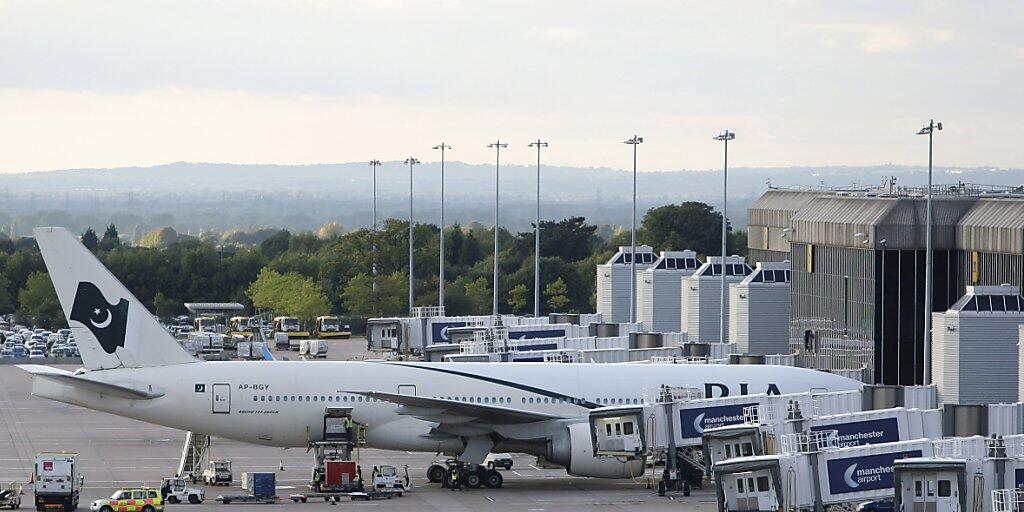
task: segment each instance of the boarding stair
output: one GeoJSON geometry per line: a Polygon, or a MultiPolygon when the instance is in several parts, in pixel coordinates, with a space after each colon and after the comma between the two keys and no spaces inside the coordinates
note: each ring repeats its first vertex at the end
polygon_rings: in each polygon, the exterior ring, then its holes
{"type": "Polygon", "coordinates": [[[210,439],[210,435],[195,433],[190,431],[186,433],[184,446],[176,475],[178,478],[197,478],[202,474],[207,459],[209,455],[210,439]]]}

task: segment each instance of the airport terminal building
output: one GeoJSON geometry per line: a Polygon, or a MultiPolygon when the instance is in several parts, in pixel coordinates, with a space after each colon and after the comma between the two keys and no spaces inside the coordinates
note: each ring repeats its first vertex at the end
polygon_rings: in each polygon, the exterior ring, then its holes
{"type": "MultiPolygon", "coordinates": [[[[823,369],[867,368],[869,382],[910,385],[924,383],[925,200],[923,188],[890,188],[882,189],[770,189],[749,208],[748,243],[751,261],[791,261],[790,345],[804,366],[823,369]]],[[[1024,188],[998,188],[959,184],[952,186],[936,186],[933,193],[934,311],[944,312],[965,294],[967,286],[1009,284],[1020,287],[1024,278],[1024,188]]],[[[992,303],[991,309],[1018,308],[1018,302],[992,303]]]]}

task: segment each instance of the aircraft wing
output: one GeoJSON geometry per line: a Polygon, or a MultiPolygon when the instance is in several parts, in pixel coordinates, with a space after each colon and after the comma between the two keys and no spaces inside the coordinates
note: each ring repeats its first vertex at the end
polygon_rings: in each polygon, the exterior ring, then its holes
{"type": "Polygon", "coordinates": [[[33,375],[33,378],[44,378],[90,391],[128,399],[141,400],[153,399],[163,396],[164,392],[151,389],[141,389],[125,385],[108,383],[88,378],[63,370],[42,365],[18,365],[19,368],[33,375]]]}
{"type": "Polygon", "coordinates": [[[349,391],[353,393],[400,405],[399,414],[411,416],[427,421],[448,424],[471,424],[485,425],[500,424],[509,425],[524,424],[565,418],[560,416],[520,410],[509,407],[464,402],[452,400],[382,392],[369,392],[349,391]]]}

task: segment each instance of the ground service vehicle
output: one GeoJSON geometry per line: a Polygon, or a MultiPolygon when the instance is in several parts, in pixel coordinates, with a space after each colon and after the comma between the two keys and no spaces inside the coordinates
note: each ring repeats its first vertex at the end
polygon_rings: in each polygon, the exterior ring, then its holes
{"type": "Polygon", "coordinates": [[[110,498],[97,500],[91,504],[90,510],[94,512],[160,512],[164,510],[163,501],[156,489],[142,487],[144,488],[123,489],[116,491],[110,498]]]}
{"type": "Polygon", "coordinates": [[[195,319],[194,322],[195,332],[200,333],[218,333],[218,327],[216,318],[206,316],[202,316],[195,319]]]}
{"type": "Polygon", "coordinates": [[[253,328],[253,321],[252,317],[238,316],[229,319],[228,330],[228,336],[247,336],[252,334],[253,328]]]}
{"type": "Polygon", "coordinates": [[[299,354],[307,356],[314,359],[319,358],[327,359],[328,350],[327,341],[322,339],[305,339],[299,341],[299,354]]]}
{"type": "Polygon", "coordinates": [[[348,325],[341,325],[339,317],[331,316],[321,316],[316,318],[313,334],[314,337],[324,339],[346,339],[351,337],[351,332],[348,325]]]}
{"type": "Polygon", "coordinates": [[[11,509],[16,509],[20,508],[21,500],[22,487],[15,483],[11,483],[0,491],[0,507],[5,507],[11,509]]]}
{"type": "Polygon", "coordinates": [[[207,469],[203,471],[203,482],[207,485],[223,485],[228,486],[232,483],[233,477],[231,467],[231,461],[227,460],[216,459],[209,461],[209,465],[207,469]]]}
{"type": "Polygon", "coordinates": [[[244,495],[231,495],[219,496],[216,500],[226,504],[233,502],[246,503],[274,503],[278,501],[276,494],[276,477],[275,473],[263,472],[255,472],[251,473],[243,473],[242,478],[242,487],[249,493],[244,495]]]}
{"type": "Polygon", "coordinates": [[[78,507],[81,487],[85,480],[78,472],[77,461],[78,453],[40,453],[36,458],[33,478],[34,484],[35,503],[37,510],[45,510],[55,508],[62,508],[67,511],[74,510],[78,507]]]}
{"type": "Polygon", "coordinates": [[[289,348],[292,350],[299,350],[299,345],[298,340],[305,339],[310,337],[310,333],[302,329],[299,319],[296,317],[287,317],[283,316],[274,318],[274,325],[275,339],[278,334],[287,334],[289,341],[289,348]]]}
{"type": "Polygon", "coordinates": [[[201,504],[205,497],[205,490],[200,488],[191,486],[187,478],[165,478],[161,486],[161,495],[167,503],[173,504],[179,503],[201,504]]]}

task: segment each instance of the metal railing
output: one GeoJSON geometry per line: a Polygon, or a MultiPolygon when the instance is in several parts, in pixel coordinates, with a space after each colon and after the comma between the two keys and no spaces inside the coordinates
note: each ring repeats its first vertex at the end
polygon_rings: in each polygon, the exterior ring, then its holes
{"type": "Polygon", "coordinates": [[[686,402],[703,399],[705,398],[703,391],[699,388],[663,385],[655,388],[646,388],[643,390],[642,397],[644,404],[648,405],[681,402],[686,402]]]}
{"type": "Polygon", "coordinates": [[[985,457],[989,454],[993,439],[991,438],[967,437],[948,437],[933,441],[934,453],[934,457],[939,458],[980,459],[985,457]]]}
{"type": "Polygon", "coordinates": [[[1010,488],[1012,489],[997,489],[992,491],[992,512],[1020,512],[1024,511],[1024,489],[1010,488]]]}
{"type": "Polygon", "coordinates": [[[445,306],[418,306],[412,308],[412,316],[416,318],[420,318],[445,317],[445,306]]]}
{"type": "Polygon", "coordinates": [[[812,453],[831,448],[838,448],[838,430],[822,430],[805,433],[786,434],[781,436],[781,452],[789,454],[808,453],[812,453]]]}

